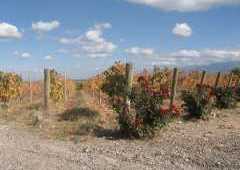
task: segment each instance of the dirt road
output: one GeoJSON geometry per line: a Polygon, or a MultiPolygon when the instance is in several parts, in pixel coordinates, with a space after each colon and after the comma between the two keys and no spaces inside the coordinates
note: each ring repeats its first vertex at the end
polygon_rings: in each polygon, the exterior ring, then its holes
{"type": "Polygon", "coordinates": [[[45,139],[39,135],[22,129],[18,129],[11,123],[0,122],[0,170],[47,170],[64,169],[68,170],[75,169],[77,170],[82,169],[147,169],[240,169],[240,110],[233,110],[231,111],[221,111],[220,117],[213,119],[209,121],[187,122],[178,121],[163,129],[159,136],[152,140],[146,141],[135,141],[111,139],[104,137],[100,138],[94,137],[86,141],[81,141],[76,144],[72,142],[57,141],[45,139]]]}

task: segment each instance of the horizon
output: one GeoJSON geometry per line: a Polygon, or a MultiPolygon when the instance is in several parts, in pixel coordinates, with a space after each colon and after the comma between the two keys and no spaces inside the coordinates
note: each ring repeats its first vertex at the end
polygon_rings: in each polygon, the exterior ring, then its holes
{"type": "MultiPolygon", "coordinates": [[[[67,79],[69,79],[75,81],[85,81],[89,79],[93,78],[99,75],[100,74],[102,74],[117,62],[119,62],[120,61],[117,61],[111,65],[104,70],[99,71],[92,75],[87,77],[82,77],[78,75],[80,74],[76,74],[69,72],[64,71],[66,70],[57,70],[54,68],[49,67],[43,68],[41,69],[43,70],[35,71],[26,71],[6,70],[0,70],[0,72],[10,73],[14,73],[18,75],[25,81],[42,81],[44,78],[44,69],[48,69],[57,71],[57,73],[63,76],[66,74],[67,79]]],[[[159,65],[152,65],[148,67],[138,68],[135,67],[134,63],[128,62],[129,64],[133,64],[133,68],[134,74],[140,74],[144,72],[146,70],[150,73],[154,73],[154,67],[156,66],[160,68],[161,70],[168,69],[172,70],[176,68],[181,72],[188,73],[195,72],[195,71],[199,72],[206,71],[208,75],[209,74],[215,74],[219,73],[219,72],[224,74],[227,73],[231,73],[233,69],[235,69],[240,68],[236,63],[236,65],[225,68],[216,68],[210,65],[206,65],[198,67],[195,67],[197,66],[183,68],[179,67],[164,66],[160,67],[159,65]]],[[[121,64],[128,64],[126,63],[125,63],[121,62],[121,64]]],[[[230,63],[225,63],[228,64],[230,63]]],[[[215,65],[218,66],[220,65],[215,65]]]]}

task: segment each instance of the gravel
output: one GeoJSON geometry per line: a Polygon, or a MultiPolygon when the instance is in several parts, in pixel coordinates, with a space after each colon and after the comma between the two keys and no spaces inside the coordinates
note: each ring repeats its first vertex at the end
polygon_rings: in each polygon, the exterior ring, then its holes
{"type": "Polygon", "coordinates": [[[190,122],[178,121],[174,122],[162,130],[157,137],[151,140],[135,140],[113,139],[105,137],[90,137],[86,139],[79,136],[79,142],[75,143],[70,141],[63,141],[46,139],[39,134],[33,133],[27,130],[16,128],[14,124],[8,123],[0,122],[0,169],[5,170],[47,170],[64,169],[68,170],[91,169],[134,169],[138,170],[143,169],[211,169],[240,169],[240,117],[239,110],[234,110],[230,111],[222,111],[217,118],[206,121],[188,121],[190,122]]]}

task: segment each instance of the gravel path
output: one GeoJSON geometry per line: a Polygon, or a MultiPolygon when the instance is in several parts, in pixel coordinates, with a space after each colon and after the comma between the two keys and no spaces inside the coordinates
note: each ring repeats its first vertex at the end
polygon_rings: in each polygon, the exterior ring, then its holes
{"type": "Polygon", "coordinates": [[[70,142],[56,141],[44,139],[39,134],[34,134],[22,129],[16,129],[12,124],[0,122],[0,169],[5,170],[47,170],[64,169],[68,170],[75,169],[134,169],[138,170],[143,169],[240,169],[240,117],[239,110],[225,112],[218,118],[209,121],[187,122],[183,122],[179,121],[172,124],[161,132],[159,136],[152,140],[145,141],[112,140],[105,138],[91,138],[87,141],[83,141],[77,144],[70,142]]]}

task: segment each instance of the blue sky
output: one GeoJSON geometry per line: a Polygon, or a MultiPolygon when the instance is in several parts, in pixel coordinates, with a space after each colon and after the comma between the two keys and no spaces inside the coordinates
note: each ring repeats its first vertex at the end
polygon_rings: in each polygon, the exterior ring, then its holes
{"type": "Polygon", "coordinates": [[[103,70],[117,60],[130,61],[134,63],[138,69],[145,67],[149,67],[155,64],[166,66],[180,66],[205,65],[213,63],[219,63],[231,61],[240,61],[240,0],[214,0],[210,1],[204,0],[108,0],[87,0],[83,1],[75,0],[43,0],[39,1],[31,0],[8,0],[1,4],[0,9],[0,57],[1,61],[0,68],[4,70],[11,70],[19,72],[33,71],[38,72],[44,67],[54,67],[58,70],[62,71],[66,71],[74,77],[85,78],[103,70]]]}

